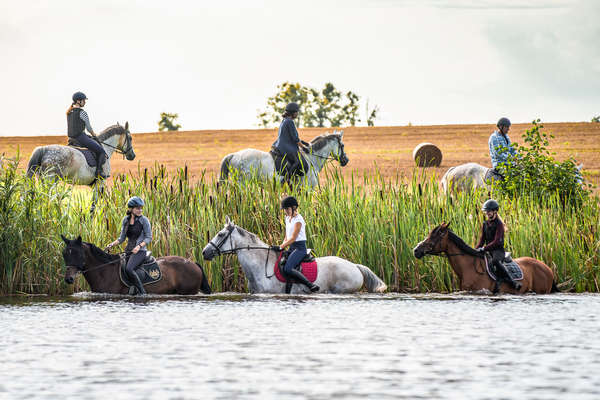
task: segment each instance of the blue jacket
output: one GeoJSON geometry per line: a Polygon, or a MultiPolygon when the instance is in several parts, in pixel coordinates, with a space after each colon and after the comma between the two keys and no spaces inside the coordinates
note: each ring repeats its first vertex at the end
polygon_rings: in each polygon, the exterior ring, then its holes
{"type": "Polygon", "coordinates": [[[294,123],[291,118],[284,118],[279,127],[278,136],[277,140],[272,145],[281,152],[285,154],[294,154],[298,153],[299,149],[298,143],[300,141],[298,133],[294,123]]]}
{"type": "Polygon", "coordinates": [[[502,135],[499,131],[495,130],[492,134],[489,139],[488,143],[489,149],[492,165],[495,169],[500,163],[507,161],[510,155],[515,155],[516,151],[512,145],[510,139],[507,135],[502,135]],[[502,152],[499,150],[505,148],[507,149],[502,152]]]}
{"type": "MultiPolygon", "coordinates": [[[[143,241],[147,245],[151,242],[152,238],[151,225],[147,217],[143,215],[139,217],[134,217],[141,222],[143,229],[142,233],[140,235],[136,240],[135,246],[139,245],[143,241]]],[[[120,244],[124,242],[126,238],[127,231],[130,218],[130,216],[125,216],[122,222],[122,228],[121,233],[118,240],[120,244]]]]}

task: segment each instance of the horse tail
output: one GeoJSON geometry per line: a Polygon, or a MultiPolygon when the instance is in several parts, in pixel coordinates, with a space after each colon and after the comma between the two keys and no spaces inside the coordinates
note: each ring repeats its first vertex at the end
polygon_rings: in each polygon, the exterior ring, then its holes
{"type": "Polygon", "coordinates": [[[552,285],[550,293],[560,293],[560,289],[557,286],[555,280],[554,282],[553,280],[552,285]]]}
{"type": "Polygon", "coordinates": [[[220,176],[220,180],[223,181],[227,180],[229,173],[229,169],[231,160],[233,156],[233,154],[229,154],[223,158],[221,165],[220,176]]]}
{"type": "Polygon", "coordinates": [[[445,194],[450,187],[451,182],[449,182],[450,178],[449,175],[451,172],[455,167],[450,167],[443,176],[440,183],[443,191],[445,194]]]}
{"type": "Polygon", "coordinates": [[[33,152],[28,164],[27,171],[27,175],[28,177],[32,177],[38,170],[41,166],[42,160],[45,152],[44,151],[43,147],[36,147],[33,152]]]}
{"type": "Polygon", "coordinates": [[[202,266],[200,264],[196,263],[196,264],[200,269],[202,273],[202,279],[200,288],[203,293],[206,294],[211,294],[212,292],[204,270],[202,266]]]}
{"type": "Polygon", "coordinates": [[[357,268],[359,269],[363,276],[366,288],[367,288],[368,292],[373,293],[375,292],[380,293],[384,292],[387,288],[387,285],[378,277],[367,267],[363,265],[356,264],[357,268]]]}

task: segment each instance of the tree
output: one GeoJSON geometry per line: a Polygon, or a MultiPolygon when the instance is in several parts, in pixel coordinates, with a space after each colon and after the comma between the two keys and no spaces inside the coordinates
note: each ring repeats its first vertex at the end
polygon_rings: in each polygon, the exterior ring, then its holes
{"type": "Polygon", "coordinates": [[[161,119],[158,121],[159,131],[176,131],[180,129],[182,125],[176,123],[176,119],[179,117],[177,113],[170,113],[162,112],[160,115],[161,119]]]}
{"type": "Polygon", "coordinates": [[[367,126],[371,127],[374,126],[374,122],[377,117],[377,113],[379,112],[379,107],[377,106],[371,109],[369,109],[369,101],[367,100],[366,104],[365,111],[367,122],[367,126]]]}
{"type": "Polygon", "coordinates": [[[600,123],[600,115],[596,116],[591,119],[591,122],[600,123]]]}
{"type": "MultiPolygon", "coordinates": [[[[278,92],[267,100],[267,109],[258,114],[260,124],[265,127],[275,125],[279,122],[287,104],[294,101],[299,104],[301,109],[297,122],[298,126],[313,127],[337,127],[347,124],[354,127],[360,120],[358,114],[360,97],[352,91],[342,93],[330,82],[326,83],[324,87],[320,90],[304,86],[299,83],[285,82],[277,86],[278,92]]],[[[376,116],[376,109],[373,113],[370,123],[373,124],[376,116]]],[[[367,116],[367,121],[369,124],[369,116],[367,116]]]]}

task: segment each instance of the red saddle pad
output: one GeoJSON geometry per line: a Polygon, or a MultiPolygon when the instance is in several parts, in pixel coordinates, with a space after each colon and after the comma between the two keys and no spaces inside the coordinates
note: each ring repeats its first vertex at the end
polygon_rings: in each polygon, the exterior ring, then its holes
{"type": "MultiPolygon", "coordinates": [[[[302,271],[303,275],[311,282],[315,282],[318,273],[318,269],[316,260],[308,263],[301,263],[302,271]]],[[[286,282],[286,280],[279,268],[279,264],[282,254],[281,252],[275,263],[274,269],[276,278],[282,282],[286,282]]]]}

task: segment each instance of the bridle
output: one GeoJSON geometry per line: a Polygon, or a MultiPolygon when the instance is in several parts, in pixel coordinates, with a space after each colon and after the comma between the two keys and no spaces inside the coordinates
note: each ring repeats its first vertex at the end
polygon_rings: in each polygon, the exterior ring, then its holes
{"type": "Polygon", "coordinates": [[[265,262],[265,277],[269,279],[273,277],[274,275],[269,276],[267,273],[268,262],[271,248],[262,246],[248,246],[250,245],[234,248],[233,246],[231,236],[234,229],[236,225],[227,225],[227,233],[221,240],[218,244],[213,243],[211,239],[208,244],[211,245],[216,251],[218,256],[229,254],[233,254],[240,250],[267,250],[267,256],[265,262]],[[221,250],[221,246],[228,240],[229,238],[231,249],[225,250],[226,251],[221,250]]]}
{"type": "Polygon", "coordinates": [[[346,154],[344,150],[344,143],[342,143],[340,138],[337,138],[339,149],[338,155],[334,156],[329,155],[327,156],[322,156],[317,154],[313,152],[311,148],[308,148],[307,154],[308,154],[315,157],[326,160],[331,160],[341,162],[342,157],[347,158],[346,154]]]}
{"type": "Polygon", "coordinates": [[[118,146],[113,146],[105,142],[100,142],[101,144],[113,149],[116,152],[120,154],[125,155],[133,149],[132,145],[132,141],[130,133],[126,129],[125,133],[126,139],[126,144],[127,148],[126,149],[122,149],[118,146]]]}
{"type": "MultiPolygon", "coordinates": [[[[432,250],[427,251],[423,251],[424,255],[430,255],[442,257],[447,256],[450,260],[450,257],[454,256],[471,255],[465,252],[453,253],[449,253],[446,251],[442,250],[434,252],[433,248],[439,244],[439,241],[432,246],[432,250]]],[[[479,272],[477,268],[477,262],[476,264],[477,257],[474,257],[473,266],[475,270],[476,274],[477,273],[481,275],[485,272],[479,272]]]]}
{"type": "Polygon", "coordinates": [[[131,254],[131,252],[122,252],[124,253],[119,253],[120,258],[109,262],[94,266],[93,268],[86,269],[85,267],[86,263],[85,262],[85,257],[81,264],[81,266],[69,265],[65,265],[66,268],[70,267],[75,268],[78,272],[79,273],[84,274],[104,267],[115,263],[120,261],[121,257],[121,255],[124,255],[131,254]]]}

